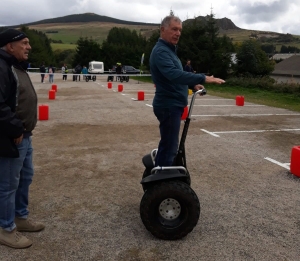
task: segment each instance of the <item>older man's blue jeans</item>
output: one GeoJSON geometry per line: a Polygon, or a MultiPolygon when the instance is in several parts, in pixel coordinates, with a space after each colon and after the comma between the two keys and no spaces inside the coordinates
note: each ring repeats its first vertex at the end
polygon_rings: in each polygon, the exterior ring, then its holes
{"type": "Polygon", "coordinates": [[[29,187],[32,182],[32,178],[34,173],[32,159],[32,154],[33,150],[31,142],[31,137],[27,137],[22,140],[21,144],[17,145],[20,154],[19,158],[8,158],[0,157],[0,227],[8,231],[12,231],[16,226],[14,222],[14,217],[27,218],[29,212],[27,208],[28,202],[29,187]]]}
{"type": "Polygon", "coordinates": [[[177,153],[179,140],[179,135],[181,120],[181,118],[184,108],[180,107],[160,108],[154,107],[153,111],[155,115],[160,123],[159,127],[161,139],[159,143],[157,154],[155,160],[155,166],[161,166],[159,167],[168,166],[172,166],[175,157],[177,153]]]}

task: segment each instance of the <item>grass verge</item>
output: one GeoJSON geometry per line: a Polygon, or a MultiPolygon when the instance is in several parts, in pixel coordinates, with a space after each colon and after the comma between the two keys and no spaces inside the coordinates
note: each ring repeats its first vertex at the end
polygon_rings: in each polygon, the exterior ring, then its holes
{"type": "Polygon", "coordinates": [[[153,83],[151,76],[131,76],[129,77],[135,80],[141,81],[142,82],[153,83]]]}
{"type": "Polygon", "coordinates": [[[226,86],[226,84],[222,85],[210,85],[206,85],[208,94],[226,98],[234,98],[238,95],[244,96],[246,102],[250,102],[279,108],[283,108],[295,111],[300,111],[300,97],[296,95],[287,93],[281,93],[273,91],[257,89],[258,88],[247,88],[236,86],[226,86]]]}

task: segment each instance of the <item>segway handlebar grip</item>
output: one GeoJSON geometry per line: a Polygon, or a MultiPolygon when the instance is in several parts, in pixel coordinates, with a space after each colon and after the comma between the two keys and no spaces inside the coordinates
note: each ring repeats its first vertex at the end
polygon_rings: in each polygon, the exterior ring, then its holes
{"type": "Polygon", "coordinates": [[[205,88],[203,88],[200,93],[200,96],[202,96],[206,95],[207,92],[205,88]]]}
{"type": "Polygon", "coordinates": [[[193,94],[189,108],[188,114],[187,118],[190,118],[192,114],[192,110],[194,105],[195,99],[197,94],[200,94],[202,96],[206,94],[207,92],[205,88],[201,89],[193,93],[193,94]]]}

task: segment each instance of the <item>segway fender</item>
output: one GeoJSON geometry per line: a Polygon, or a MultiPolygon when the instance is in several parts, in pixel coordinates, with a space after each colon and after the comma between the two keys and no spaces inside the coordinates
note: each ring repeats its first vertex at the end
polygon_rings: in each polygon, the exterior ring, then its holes
{"type": "Polygon", "coordinates": [[[142,178],[141,184],[143,184],[158,181],[171,179],[180,178],[187,178],[187,175],[179,172],[178,170],[164,170],[160,171],[156,172],[158,173],[152,174],[150,175],[143,179],[142,178]]]}
{"type": "Polygon", "coordinates": [[[145,155],[142,159],[142,161],[144,165],[146,168],[150,168],[150,169],[154,168],[154,164],[152,159],[151,154],[149,154],[145,155]]]}

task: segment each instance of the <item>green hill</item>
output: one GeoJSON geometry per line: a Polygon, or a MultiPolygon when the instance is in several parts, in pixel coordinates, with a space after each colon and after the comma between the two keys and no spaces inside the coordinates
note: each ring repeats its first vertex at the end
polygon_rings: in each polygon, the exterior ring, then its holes
{"type": "MultiPolygon", "coordinates": [[[[38,21],[25,24],[24,25],[28,26],[44,24],[61,23],[81,23],[96,22],[113,23],[127,25],[148,25],[157,26],[158,24],[151,23],[135,22],[122,20],[105,16],[98,15],[93,13],[86,13],[82,14],[79,14],[69,15],[61,17],[46,19],[38,21]]],[[[16,26],[12,26],[10,27],[15,27],[19,25],[14,25],[16,26]]]]}
{"type": "MultiPolygon", "coordinates": [[[[42,20],[25,24],[24,25],[42,32],[55,42],[58,42],[52,44],[53,49],[71,49],[76,47],[76,43],[79,37],[86,37],[94,40],[101,44],[106,38],[110,29],[114,27],[124,27],[131,30],[135,30],[143,35],[147,38],[152,35],[153,31],[159,29],[159,24],[152,23],[136,22],[122,20],[105,16],[98,15],[93,13],[85,13],[83,14],[77,14],[42,20]]],[[[262,43],[275,44],[278,51],[282,44],[283,45],[300,47],[300,37],[287,34],[282,34],[274,32],[268,32],[256,30],[249,30],[240,28],[233,23],[230,19],[225,17],[226,18],[216,19],[216,22],[219,27],[219,35],[226,35],[231,38],[234,43],[241,42],[253,38],[259,39],[262,43]]],[[[183,26],[191,22],[195,19],[205,23],[207,17],[200,16],[193,19],[188,19],[183,22],[183,26]]],[[[20,27],[20,25],[16,25],[14,26],[8,26],[15,28],[20,27]]]]}

